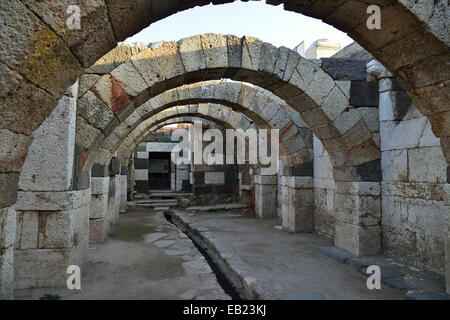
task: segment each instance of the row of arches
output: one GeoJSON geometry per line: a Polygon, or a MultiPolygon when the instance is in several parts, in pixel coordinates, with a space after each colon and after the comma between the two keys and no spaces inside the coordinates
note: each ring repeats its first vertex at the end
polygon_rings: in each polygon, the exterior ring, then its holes
{"type": "MultiPolygon", "coordinates": [[[[295,110],[292,122],[307,135],[306,127],[298,126],[294,119],[301,118],[330,154],[337,180],[341,181],[341,193],[359,198],[379,194],[364,187],[381,181],[380,173],[367,176],[367,171],[379,171],[381,154],[377,133],[362,112],[350,104],[350,89],[326,72],[318,61],[307,61],[288,48],[278,48],[254,38],[207,34],[145,48],[120,46],[108,55],[103,57],[118,42],[153,22],[181,10],[211,3],[207,1],[175,1],[165,4],[154,1],[141,1],[137,4],[119,0],[109,0],[82,5],[84,28],[78,32],[66,30],[65,4],[14,0],[0,3],[0,18],[4,26],[1,31],[0,80],[2,84],[0,94],[0,127],[2,139],[0,151],[0,206],[5,229],[12,233],[11,207],[16,203],[19,177],[33,139],[32,134],[50,114],[61,97],[76,98],[79,94],[66,88],[81,77],[76,124],[76,147],[75,175],[85,182],[80,185],[86,187],[90,169],[96,161],[102,162],[101,151],[114,152],[116,145],[110,150],[104,147],[115,140],[111,135],[129,142],[123,133],[134,131],[131,115],[149,101],[164,94],[165,102],[158,107],[175,107],[169,104],[220,103],[243,112],[237,101],[215,100],[215,89],[212,97],[202,95],[186,98],[180,88],[194,83],[225,78],[251,83],[272,93],[284,101],[281,106],[295,110]],[[173,99],[173,88],[179,97],[173,99]]],[[[267,1],[273,5],[284,4],[285,9],[316,17],[346,32],[367,49],[394,74],[422,113],[428,118],[435,135],[440,138],[443,153],[449,163],[449,137],[448,80],[449,76],[447,19],[442,19],[442,13],[448,9],[444,0],[430,4],[427,15],[419,4],[391,0],[375,1],[381,8],[384,28],[370,31],[365,27],[367,3],[363,1],[338,1],[318,0],[306,3],[298,1],[267,1]]],[[[354,235],[356,242],[378,235],[377,227],[351,223],[345,218],[346,224],[340,231],[354,235]]],[[[359,254],[361,246],[354,247],[341,237],[336,244],[359,254]]],[[[2,245],[11,256],[11,242],[1,240],[2,245]]],[[[257,115],[253,121],[258,124],[260,110],[251,110],[251,103],[247,108],[257,115]]],[[[346,214],[348,208],[344,205],[336,211],[346,214]]],[[[10,277],[12,272],[5,272],[0,279],[10,277]]],[[[250,93],[244,92],[243,98],[249,98],[250,93]]],[[[299,159],[299,154],[292,153],[294,159],[299,159]]]]}

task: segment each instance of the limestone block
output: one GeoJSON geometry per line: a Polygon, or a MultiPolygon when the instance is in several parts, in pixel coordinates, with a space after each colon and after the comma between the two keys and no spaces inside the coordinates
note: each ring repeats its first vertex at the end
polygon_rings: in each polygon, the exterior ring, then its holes
{"type": "Polygon", "coordinates": [[[42,249],[16,250],[14,253],[14,267],[15,289],[43,288],[50,287],[66,287],[67,274],[66,272],[67,268],[70,264],[70,257],[72,249],[66,249],[42,249]]]}
{"type": "Polygon", "coordinates": [[[81,191],[53,192],[19,192],[18,200],[15,206],[15,210],[28,211],[65,211],[80,207],[86,203],[86,193],[90,195],[89,190],[83,190],[81,191]]]}
{"type": "Polygon", "coordinates": [[[78,145],[86,149],[89,149],[99,141],[103,141],[105,135],[100,130],[96,128],[85,120],[85,119],[77,115],[76,126],[76,135],[75,140],[78,145]]]}
{"type": "Polygon", "coordinates": [[[19,181],[19,189],[23,190],[44,191],[63,191],[68,190],[71,186],[73,172],[76,116],[76,103],[74,98],[63,96],[52,113],[40,127],[33,133],[34,139],[29,150],[19,181]]]}
{"type": "Polygon", "coordinates": [[[409,181],[414,182],[424,182],[445,183],[447,180],[447,176],[446,171],[447,163],[442,151],[441,147],[428,147],[426,148],[420,148],[408,150],[409,181]]]}
{"type": "Polygon", "coordinates": [[[242,40],[242,69],[254,70],[257,71],[259,66],[261,51],[262,42],[258,39],[253,37],[248,37],[244,36],[242,40]]]}
{"type": "Polygon", "coordinates": [[[371,226],[378,225],[381,220],[381,202],[379,197],[369,196],[357,196],[345,194],[342,194],[337,191],[335,195],[336,211],[336,219],[351,224],[363,226],[371,226]]]}
{"type": "Polygon", "coordinates": [[[172,88],[183,84],[185,71],[178,49],[176,42],[164,42],[162,45],[152,48],[153,53],[159,63],[161,70],[165,76],[167,81],[167,87],[172,88]]]}
{"type": "Polygon", "coordinates": [[[448,214],[448,207],[445,207],[441,201],[418,199],[407,199],[408,213],[407,222],[410,230],[436,237],[443,239],[446,232],[446,223],[445,219],[448,214]]]}
{"type": "Polygon", "coordinates": [[[192,36],[193,37],[184,38],[178,42],[179,50],[183,63],[187,72],[194,72],[200,70],[206,70],[206,65],[205,56],[202,49],[202,40],[200,35],[192,36]]]}
{"type": "Polygon", "coordinates": [[[313,179],[310,177],[286,177],[286,183],[288,195],[287,196],[287,214],[284,214],[283,227],[292,232],[312,232],[314,224],[314,200],[313,179]]]}
{"type": "Polygon", "coordinates": [[[428,119],[421,137],[419,141],[419,147],[439,147],[441,146],[440,139],[436,137],[433,133],[431,128],[431,124],[429,120],[428,119]]]}
{"type": "Polygon", "coordinates": [[[398,121],[402,120],[408,111],[413,105],[411,100],[408,96],[405,91],[389,91],[380,93],[379,110],[380,117],[380,121],[398,121]]]}
{"type": "Polygon", "coordinates": [[[383,195],[382,200],[382,226],[389,226],[394,228],[401,229],[405,228],[408,217],[408,211],[407,200],[406,198],[383,195]]]}
{"type": "Polygon", "coordinates": [[[315,185],[314,194],[314,230],[329,237],[334,238],[335,226],[334,194],[335,196],[334,190],[324,188],[320,188],[316,186],[317,180],[322,180],[320,179],[314,180],[315,185]]]}
{"type": "Polygon", "coordinates": [[[255,212],[258,217],[263,218],[269,217],[273,217],[277,216],[277,176],[267,176],[255,175],[255,212]]]}
{"type": "Polygon", "coordinates": [[[157,94],[163,92],[165,88],[163,81],[165,80],[165,76],[159,64],[159,63],[151,49],[146,49],[130,57],[133,64],[142,76],[148,86],[152,90],[157,94]],[[158,90],[154,91],[157,86],[158,90]]]}
{"type": "Polygon", "coordinates": [[[39,221],[40,225],[38,239],[38,248],[52,249],[61,248],[70,248],[74,245],[75,233],[76,210],[68,210],[70,211],[50,212],[39,213],[39,221]]]}
{"type": "Polygon", "coordinates": [[[383,181],[408,181],[408,150],[394,150],[390,151],[383,151],[382,153],[381,164],[383,177],[383,181]]]}
{"type": "MultiPolygon", "coordinates": [[[[111,73],[112,76],[119,81],[120,85],[125,92],[129,95],[135,97],[141,93],[148,88],[147,84],[136,69],[131,61],[130,61],[120,65],[120,66],[114,69],[111,73]]],[[[150,98],[148,91],[147,98],[150,98]]]]}
{"type": "Polygon", "coordinates": [[[341,90],[339,86],[336,85],[332,90],[330,94],[326,97],[321,106],[323,111],[328,117],[333,122],[337,117],[340,114],[347,108],[349,104],[349,100],[341,90]]]}
{"type": "Polygon", "coordinates": [[[102,243],[106,237],[108,230],[109,225],[105,219],[101,218],[102,219],[90,219],[89,224],[89,243],[102,243]]]}
{"type": "Polygon", "coordinates": [[[399,197],[414,198],[418,198],[426,200],[433,200],[442,201],[442,198],[444,191],[443,185],[439,184],[423,183],[417,183],[413,182],[409,183],[395,182],[382,182],[382,195],[390,195],[399,197]]]}
{"type": "Polygon", "coordinates": [[[381,253],[381,231],[380,226],[372,226],[364,227],[350,224],[337,220],[335,226],[335,246],[358,256],[375,255],[381,253]]]}
{"type": "Polygon", "coordinates": [[[408,120],[398,122],[392,121],[381,121],[380,124],[381,146],[381,151],[400,149],[415,148],[419,146],[419,142],[426,123],[426,116],[421,118],[408,120]]]}
{"type": "Polygon", "coordinates": [[[216,69],[220,68],[224,69],[228,68],[228,58],[227,41],[226,36],[219,34],[202,34],[201,37],[201,42],[206,63],[207,69],[216,69]]]}
{"type": "MultiPolygon", "coordinates": [[[[104,218],[106,215],[108,208],[108,193],[104,193],[106,194],[96,194],[92,195],[90,210],[90,217],[91,219],[95,219],[104,218]]],[[[109,188],[109,183],[108,185],[108,190],[109,188]]]]}

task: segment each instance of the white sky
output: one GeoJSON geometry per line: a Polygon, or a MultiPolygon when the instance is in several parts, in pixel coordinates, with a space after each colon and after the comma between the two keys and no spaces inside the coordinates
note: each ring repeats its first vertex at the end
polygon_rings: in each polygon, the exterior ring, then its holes
{"type": "Polygon", "coordinates": [[[267,5],[261,1],[251,1],[249,2],[238,2],[222,5],[211,5],[189,9],[152,24],[147,28],[127,40],[133,42],[152,42],[177,40],[197,34],[208,33],[232,34],[241,37],[245,35],[257,37],[278,47],[285,46],[292,49],[302,41],[305,41],[305,48],[309,47],[312,42],[319,39],[327,38],[334,42],[338,42],[344,47],[354,41],[344,33],[324,23],[320,20],[301,15],[297,13],[285,11],[282,6],[276,6],[267,5]]]}

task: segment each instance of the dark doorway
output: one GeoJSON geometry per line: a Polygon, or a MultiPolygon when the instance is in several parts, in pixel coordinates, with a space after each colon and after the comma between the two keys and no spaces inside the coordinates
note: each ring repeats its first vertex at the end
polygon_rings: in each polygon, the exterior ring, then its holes
{"type": "Polygon", "coordinates": [[[169,152],[149,152],[149,188],[155,190],[166,190],[171,189],[171,173],[170,169],[171,153],[169,152]]]}

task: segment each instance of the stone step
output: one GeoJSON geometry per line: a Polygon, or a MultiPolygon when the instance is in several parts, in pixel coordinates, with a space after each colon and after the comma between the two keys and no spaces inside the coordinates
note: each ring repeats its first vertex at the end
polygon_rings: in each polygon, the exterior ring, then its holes
{"type": "Polygon", "coordinates": [[[230,204],[221,204],[202,206],[197,206],[189,207],[185,210],[190,211],[207,211],[226,210],[241,209],[245,209],[250,207],[251,206],[247,204],[237,203],[232,203],[230,204]]]}

